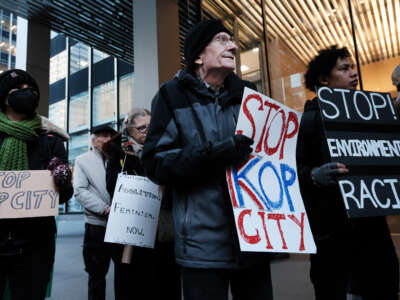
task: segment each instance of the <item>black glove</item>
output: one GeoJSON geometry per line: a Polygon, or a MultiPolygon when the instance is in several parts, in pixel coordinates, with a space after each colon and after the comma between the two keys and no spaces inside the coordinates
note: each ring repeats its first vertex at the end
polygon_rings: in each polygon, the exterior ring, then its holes
{"type": "Polygon", "coordinates": [[[311,173],[311,177],[314,183],[314,184],[322,186],[332,186],[336,184],[336,176],[342,173],[339,170],[338,163],[334,162],[330,162],[332,163],[326,163],[319,167],[313,169],[311,173]]]}
{"type": "Polygon", "coordinates": [[[235,166],[237,167],[244,164],[249,158],[252,151],[251,145],[254,143],[252,139],[240,134],[237,134],[234,136],[226,139],[222,141],[211,144],[210,148],[210,152],[211,158],[217,161],[217,163],[221,163],[224,167],[231,166],[235,166]]]}

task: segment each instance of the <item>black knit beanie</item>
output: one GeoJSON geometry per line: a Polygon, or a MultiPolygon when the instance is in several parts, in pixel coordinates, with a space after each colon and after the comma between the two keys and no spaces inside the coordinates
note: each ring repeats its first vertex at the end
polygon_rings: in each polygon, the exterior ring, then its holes
{"type": "Polygon", "coordinates": [[[225,32],[231,35],[230,31],[224,26],[220,20],[206,20],[200,22],[190,29],[186,35],[184,43],[184,54],[186,63],[188,67],[194,69],[195,65],[194,61],[198,58],[199,55],[207,45],[208,45],[215,35],[221,32],[225,32]]]}
{"type": "Polygon", "coordinates": [[[17,87],[21,84],[25,83],[31,86],[38,94],[40,99],[40,94],[38,85],[33,77],[27,72],[23,70],[17,69],[11,69],[0,74],[0,107],[4,110],[4,101],[10,90],[17,87]]]}

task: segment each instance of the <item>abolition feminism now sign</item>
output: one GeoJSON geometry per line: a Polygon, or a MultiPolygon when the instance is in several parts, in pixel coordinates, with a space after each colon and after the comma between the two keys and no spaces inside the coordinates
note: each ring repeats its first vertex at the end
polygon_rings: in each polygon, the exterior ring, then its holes
{"type": "Polygon", "coordinates": [[[327,143],[332,162],[341,162],[347,166],[350,172],[337,178],[338,182],[348,216],[352,217],[377,216],[399,214],[400,208],[400,124],[391,100],[390,94],[355,90],[321,87],[317,91],[322,119],[324,124],[327,143]]]}
{"type": "Polygon", "coordinates": [[[244,165],[237,169],[230,169],[227,173],[227,178],[240,245],[241,251],[274,252],[315,253],[316,249],[299,188],[296,163],[296,146],[301,114],[266,96],[246,88],[244,93],[236,131],[254,139],[253,152],[250,158],[244,165]]]}
{"type": "Polygon", "coordinates": [[[162,193],[158,185],[155,184],[145,177],[120,173],[116,184],[105,235],[105,242],[137,246],[150,248],[154,247],[157,230],[158,221],[161,204],[162,193]]]}

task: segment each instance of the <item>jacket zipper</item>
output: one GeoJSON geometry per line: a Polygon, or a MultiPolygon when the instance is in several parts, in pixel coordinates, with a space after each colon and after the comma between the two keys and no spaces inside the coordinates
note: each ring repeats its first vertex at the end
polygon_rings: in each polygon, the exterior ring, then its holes
{"type": "Polygon", "coordinates": [[[187,228],[189,220],[188,219],[188,200],[186,196],[185,198],[184,206],[184,210],[185,216],[184,214],[183,232],[183,246],[184,254],[187,254],[187,228]]]}

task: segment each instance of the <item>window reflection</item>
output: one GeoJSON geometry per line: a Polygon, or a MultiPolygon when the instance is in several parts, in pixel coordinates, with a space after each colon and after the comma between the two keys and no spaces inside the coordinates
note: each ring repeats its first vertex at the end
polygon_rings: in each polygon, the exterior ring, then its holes
{"type": "Polygon", "coordinates": [[[120,118],[123,118],[131,109],[133,105],[133,88],[134,78],[133,73],[131,73],[120,77],[119,84],[119,106],[120,118]]]}
{"type": "Polygon", "coordinates": [[[65,78],[67,74],[67,51],[65,50],[50,58],[49,82],[51,84],[58,81],[59,80],[65,78]]]}
{"type": "Polygon", "coordinates": [[[70,118],[69,123],[69,128],[70,132],[74,132],[88,127],[88,92],[86,91],[77,95],[70,97],[69,118],[70,118]]]}
{"type": "Polygon", "coordinates": [[[65,109],[66,103],[65,99],[49,105],[49,120],[56,125],[61,128],[65,129],[65,109]]]}
{"type": "Polygon", "coordinates": [[[108,57],[109,57],[109,55],[103,52],[96,49],[93,49],[93,64],[94,64],[108,57]]]}
{"type": "Polygon", "coordinates": [[[93,124],[94,126],[114,120],[115,112],[114,81],[111,81],[98,86],[93,89],[93,124]]]}
{"type": "Polygon", "coordinates": [[[70,73],[71,75],[76,72],[83,69],[88,67],[89,59],[88,61],[89,51],[89,47],[81,42],[77,42],[71,46],[70,51],[70,73]]]}

